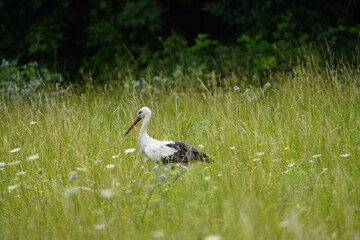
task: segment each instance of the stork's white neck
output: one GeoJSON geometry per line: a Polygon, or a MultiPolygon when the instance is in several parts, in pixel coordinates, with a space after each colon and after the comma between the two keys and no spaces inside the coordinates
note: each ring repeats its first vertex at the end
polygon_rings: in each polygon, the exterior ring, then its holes
{"type": "Polygon", "coordinates": [[[147,131],[147,127],[150,121],[151,117],[151,111],[150,114],[145,115],[140,131],[139,139],[140,145],[143,145],[144,147],[144,144],[154,141],[156,139],[151,138],[148,134],[147,131]]]}
{"type": "Polygon", "coordinates": [[[144,118],[140,131],[140,135],[139,137],[140,139],[145,136],[148,136],[147,131],[147,127],[151,118],[151,114],[147,115],[144,118]]]}
{"type": "Polygon", "coordinates": [[[151,117],[151,112],[150,114],[145,116],[143,120],[143,122],[140,131],[139,140],[140,150],[142,155],[146,158],[149,156],[146,156],[145,149],[147,145],[158,141],[150,137],[147,133],[147,127],[150,121],[151,117]]]}

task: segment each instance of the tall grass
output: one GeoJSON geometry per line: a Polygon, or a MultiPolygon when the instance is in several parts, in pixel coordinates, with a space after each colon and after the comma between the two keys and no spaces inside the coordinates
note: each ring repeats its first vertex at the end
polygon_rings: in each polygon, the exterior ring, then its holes
{"type": "Polygon", "coordinates": [[[274,74],[269,80],[273,86],[259,87],[241,85],[234,87],[239,81],[235,75],[225,79],[218,79],[223,87],[205,86],[200,79],[196,88],[158,87],[159,91],[148,85],[143,92],[133,87],[110,86],[101,90],[90,90],[83,94],[68,93],[60,97],[49,96],[46,91],[26,97],[13,97],[12,102],[2,102],[0,106],[1,115],[0,126],[1,141],[0,158],[0,239],[145,239],[149,238],[172,239],[203,239],[212,235],[227,239],[353,239],[360,238],[359,195],[359,143],[360,122],[359,69],[339,68],[320,69],[314,63],[307,66],[295,66],[291,72],[274,74]],[[150,135],[161,140],[180,140],[199,148],[198,145],[216,161],[211,164],[194,164],[173,185],[161,184],[148,200],[149,193],[161,174],[171,181],[173,170],[152,170],[154,163],[142,161],[136,140],[139,126],[125,138],[124,133],[141,106],[149,106],[154,112],[149,128],[150,135]],[[124,153],[128,148],[135,148],[136,152],[124,153]],[[17,148],[22,148],[16,152],[9,152],[17,148]],[[144,209],[148,203],[148,208],[144,216],[144,209]]]}

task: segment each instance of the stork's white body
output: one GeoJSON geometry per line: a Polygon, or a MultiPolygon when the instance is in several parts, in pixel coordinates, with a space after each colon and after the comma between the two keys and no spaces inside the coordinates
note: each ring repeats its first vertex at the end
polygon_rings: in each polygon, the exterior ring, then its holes
{"type": "Polygon", "coordinates": [[[177,162],[184,163],[188,163],[193,160],[208,162],[212,161],[206,154],[202,152],[197,150],[189,145],[181,142],[167,141],[160,141],[150,137],[147,133],[147,127],[151,118],[152,114],[150,108],[144,107],[139,110],[138,115],[129,128],[125,134],[126,135],[130,132],[133,127],[142,119],[144,120],[140,129],[139,142],[141,155],[146,159],[159,163],[161,161],[164,163],[177,162]]]}
{"type": "Polygon", "coordinates": [[[166,146],[167,144],[176,143],[173,141],[160,141],[150,137],[147,133],[147,127],[149,122],[151,118],[151,112],[150,110],[149,114],[146,114],[140,130],[139,141],[141,155],[142,155],[144,159],[150,160],[156,162],[160,162],[162,158],[166,157],[167,156],[172,156],[177,150],[173,148],[166,146]]]}
{"type": "Polygon", "coordinates": [[[173,156],[176,151],[177,153],[177,149],[171,148],[167,146],[166,145],[170,143],[175,143],[172,141],[160,141],[153,139],[154,141],[140,140],[140,152],[144,159],[150,160],[155,162],[159,162],[165,157],[169,156],[173,156]]]}

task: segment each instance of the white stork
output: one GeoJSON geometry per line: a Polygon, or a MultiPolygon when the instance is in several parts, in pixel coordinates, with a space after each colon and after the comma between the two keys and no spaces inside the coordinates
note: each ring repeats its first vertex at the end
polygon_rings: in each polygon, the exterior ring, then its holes
{"type": "Polygon", "coordinates": [[[140,130],[139,141],[141,155],[146,159],[153,161],[157,163],[161,162],[166,163],[188,163],[194,160],[199,161],[207,162],[208,163],[212,161],[206,154],[202,152],[187,144],[181,142],[167,141],[160,141],[150,137],[147,133],[147,127],[150,121],[152,113],[148,107],[142,107],[139,111],[137,116],[125,134],[125,137],[141,119],[144,119],[142,126],[140,130]]]}

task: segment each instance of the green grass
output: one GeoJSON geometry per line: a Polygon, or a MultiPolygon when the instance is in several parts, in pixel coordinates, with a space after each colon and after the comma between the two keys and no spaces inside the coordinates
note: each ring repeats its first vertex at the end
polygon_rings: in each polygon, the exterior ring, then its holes
{"type": "Polygon", "coordinates": [[[0,135],[0,161],[4,166],[0,166],[0,239],[204,239],[212,234],[223,239],[360,239],[359,195],[360,181],[359,176],[360,118],[359,69],[321,69],[310,67],[293,67],[292,72],[275,74],[268,80],[274,83],[271,88],[263,91],[259,87],[240,85],[240,91],[233,91],[234,84],[240,80],[235,76],[221,80],[224,87],[206,87],[199,81],[195,88],[159,87],[160,93],[149,87],[147,92],[113,86],[80,94],[69,93],[59,98],[43,92],[26,97],[16,97],[10,102],[1,102],[0,135]],[[154,163],[143,161],[140,157],[137,140],[138,125],[126,138],[124,134],[141,106],[148,106],[154,111],[148,134],[158,139],[183,141],[196,147],[202,143],[203,150],[216,161],[211,164],[202,163],[189,166],[190,171],[182,174],[174,184],[158,186],[148,200],[149,193],[161,174],[172,180],[174,171],[152,171],[154,163]],[[77,179],[71,180],[68,175],[77,170],[77,179]],[[39,154],[39,159],[28,161],[27,157],[39,154]],[[125,154],[127,148],[136,148],[136,152],[125,154]],[[17,153],[9,153],[14,148],[22,148],[17,153]],[[246,88],[252,89],[248,94],[243,94],[246,88]],[[146,204],[149,208],[143,217],[146,204]],[[110,164],[114,164],[114,168],[106,168],[110,164]]]}

